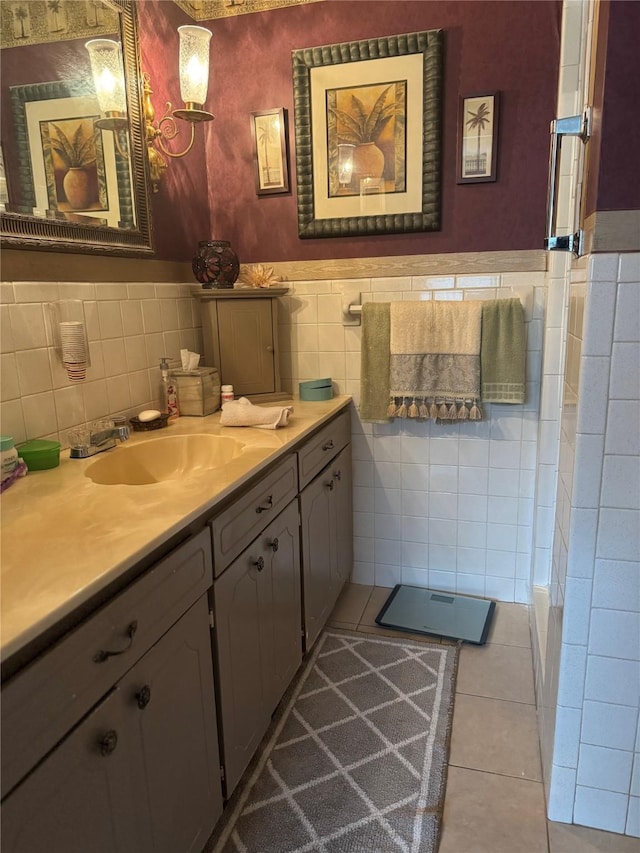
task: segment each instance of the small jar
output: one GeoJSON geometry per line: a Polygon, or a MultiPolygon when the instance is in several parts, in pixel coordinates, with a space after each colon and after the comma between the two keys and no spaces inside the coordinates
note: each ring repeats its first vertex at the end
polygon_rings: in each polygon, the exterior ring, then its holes
{"type": "Polygon", "coordinates": [[[234,400],[234,394],[233,385],[228,384],[221,386],[221,403],[229,402],[234,400]]]}
{"type": "Polygon", "coordinates": [[[0,436],[0,454],[1,476],[1,481],[7,479],[14,471],[18,463],[18,453],[14,446],[14,441],[13,437],[7,436],[0,436]]]}

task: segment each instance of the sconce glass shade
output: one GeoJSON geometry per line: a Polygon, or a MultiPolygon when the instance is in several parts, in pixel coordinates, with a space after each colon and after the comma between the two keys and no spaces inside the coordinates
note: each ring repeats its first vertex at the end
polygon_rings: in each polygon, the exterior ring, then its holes
{"type": "Polygon", "coordinates": [[[353,160],[355,144],[341,143],[338,146],[338,175],[339,185],[346,186],[351,183],[353,174],[353,160]]]}
{"type": "Polygon", "coordinates": [[[191,25],[178,27],[180,39],[179,68],[181,95],[187,109],[200,107],[206,102],[209,78],[209,46],[212,35],[211,31],[205,28],[191,25]]]}
{"type": "Polygon", "coordinates": [[[125,117],[127,112],[125,90],[124,71],[121,47],[120,43],[109,39],[95,39],[87,42],[85,46],[88,50],[97,98],[102,112],[109,116],[125,117]]]}

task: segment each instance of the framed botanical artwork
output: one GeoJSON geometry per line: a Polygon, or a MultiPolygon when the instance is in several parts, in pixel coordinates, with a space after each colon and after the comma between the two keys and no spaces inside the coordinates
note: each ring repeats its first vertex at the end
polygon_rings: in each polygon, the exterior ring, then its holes
{"type": "Polygon", "coordinates": [[[295,112],[296,168],[299,237],[304,238],[367,235],[439,230],[440,226],[442,31],[433,30],[292,51],[295,112]]]}
{"type": "Polygon", "coordinates": [[[458,135],[458,162],[457,183],[495,182],[497,178],[498,127],[499,107],[499,92],[493,92],[487,94],[461,97],[459,108],[458,135]]]}
{"type": "Polygon", "coordinates": [[[13,114],[17,137],[20,142],[18,151],[21,196],[28,211],[39,217],[89,223],[117,228],[133,227],[132,210],[123,200],[131,197],[130,163],[114,144],[113,134],[102,131],[94,124],[102,115],[94,93],[88,90],[86,82],[71,80],[12,87],[13,114]]]}
{"type": "Polygon", "coordinates": [[[253,146],[256,195],[264,195],[288,192],[289,186],[287,142],[286,112],[282,107],[269,110],[251,113],[251,127],[253,146]]]}

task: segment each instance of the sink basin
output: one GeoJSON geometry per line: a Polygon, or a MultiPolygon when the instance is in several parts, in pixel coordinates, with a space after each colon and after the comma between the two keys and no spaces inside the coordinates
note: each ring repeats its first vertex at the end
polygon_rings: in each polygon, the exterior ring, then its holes
{"type": "Polygon", "coordinates": [[[244,444],[232,438],[205,434],[161,437],[131,445],[125,445],[105,453],[87,467],[85,475],[95,483],[105,485],[148,485],[222,467],[240,454],[244,444]]]}

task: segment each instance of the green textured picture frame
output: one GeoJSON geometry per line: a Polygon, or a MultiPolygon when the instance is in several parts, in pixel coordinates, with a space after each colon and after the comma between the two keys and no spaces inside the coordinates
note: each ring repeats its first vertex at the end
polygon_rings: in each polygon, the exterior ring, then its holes
{"type": "Polygon", "coordinates": [[[295,50],[292,54],[298,228],[299,238],[355,236],[440,230],[441,193],[441,111],[443,30],[433,30],[295,50]],[[361,187],[358,212],[353,213],[356,200],[347,201],[334,191],[336,166],[330,140],[336,133],[336,110],[331,108],[332,92],[351,87],[355,94],[369,86],[378,88],[408,80],[406,103],[402,103],[403,116],[406,120],[406,163],[401,164],[406,187],[365,197],[361,187]],[[333,74],[332,66],[340,66],[333,74]]]}

